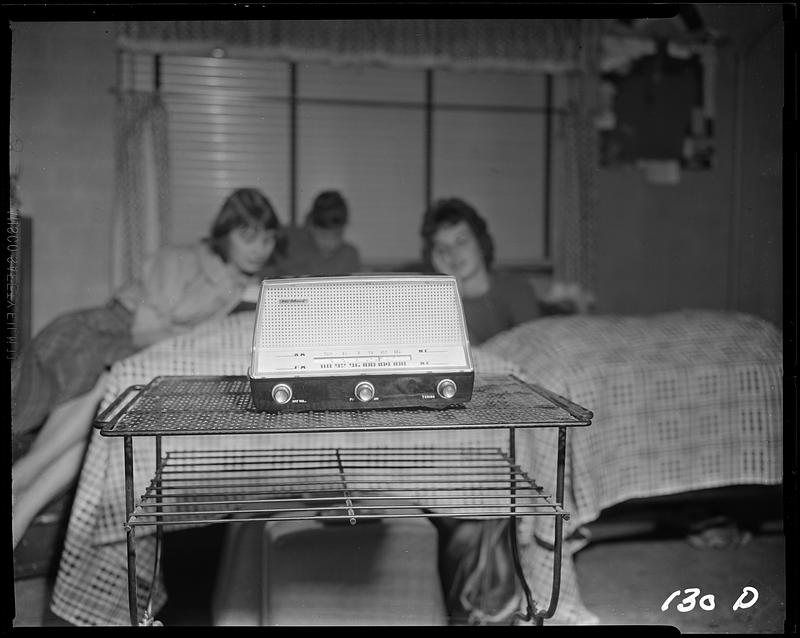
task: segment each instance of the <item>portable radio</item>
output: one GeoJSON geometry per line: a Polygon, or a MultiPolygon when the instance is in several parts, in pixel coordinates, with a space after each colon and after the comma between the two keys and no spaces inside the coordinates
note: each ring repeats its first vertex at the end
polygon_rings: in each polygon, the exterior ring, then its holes
{"type": "Polygon", "coordinates": [[[259,410],[273,412],[319,410],[343,410],[412,407],[444,408],[471,400],[474,372],[462,305],[455,278],[445,275],[376,274],[329,277],[294,277],[262,280],[248,374],[254,406],[259,410]]]}

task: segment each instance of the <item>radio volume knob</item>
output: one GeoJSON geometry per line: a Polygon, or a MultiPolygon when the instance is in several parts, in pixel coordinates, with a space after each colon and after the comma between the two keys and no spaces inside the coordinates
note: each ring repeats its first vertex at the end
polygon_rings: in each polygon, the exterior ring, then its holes
{"type": "Polygon", "coordinates": [[[452,398],[456,393],[457,388],[455,382],[450,379],[442,379],[437,385],[437,393],[442,397],[446,399],[452,398]]]}
{"type": "Polygon", "coordinates": [[[355,388],[355,395],[358,400],[362,402],[366,402],[371,401],[374,396],[375,392],[375,388],[370,382],[366,381],[362,381],[357,384],[355,388]]]}
{"type": "Polygon", "coordinates": [[[272,390],[272,397],[276,403],[281,404],[285,404],[291,399],[292,395],[292,390],[288,385],[281,383],[274,386],[272,390]]]}

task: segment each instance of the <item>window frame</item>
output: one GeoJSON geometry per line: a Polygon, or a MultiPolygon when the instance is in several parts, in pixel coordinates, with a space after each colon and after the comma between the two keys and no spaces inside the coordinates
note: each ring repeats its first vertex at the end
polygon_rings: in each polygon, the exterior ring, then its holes
{"type": "MultiPolygon", "coordinates": [[[[543,115],[542,210],[542,257],[531,257],[530,262],[510,264],[499,260],[498,267],[507,271],[517,271],[532,274],[553,274],[553,220],[552,216],[554,121],[556,115],[562,114],[566,111],[554,104],[554,73],[538,73],[544,78],[544,105],[540,107],[529,107],[465,104],[442,104],[435,101],[434,90],[438,69],[432,68],[419,69],[424,75],[424,99],[418,104],[388,101],[381,103],[374,100],[347,100],[339,98],[311,98],[298,96],[298,62],[289,60],[282,60],[288,67],[288,97],[271,97],[265,99],[288,102],[289,153],[288,164],[288,223],[296,227],[300,221],[298,206],[298,108],[301,104],[342,105],[377,107],[383,106],[422,109],[424,113],[424,155],[423,160],[424,208],[431,204],[433,191],[434,115],[437,111],[462,110],[477,112],[516,112],[543,115]]],[[[168,95],[170,91],[162,86],[162,74],[163,54],[119,50],[120,56],[117,71],[117,90],[125,90],[124,56],[152,56],[153,70],[153,82],[152,91],[168,95]]]]}

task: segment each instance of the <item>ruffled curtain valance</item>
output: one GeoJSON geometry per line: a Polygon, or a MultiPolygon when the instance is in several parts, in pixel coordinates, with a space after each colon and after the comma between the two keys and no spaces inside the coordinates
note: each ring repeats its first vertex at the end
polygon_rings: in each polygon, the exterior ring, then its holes
{"type": "Polygon", "coordinates": [[[276,57],[298,61],[321,60],[337,63],[372,63],[404,66],[483,70],[563,72],[587,70],[597,56],[591,45],[600,29],[600,22],[595,20],[553,19],[527,20],[495,19],[483,20],[456,19],[452,20],[323,20],[169,21],[119,22],[118,45],[125,50],[169,54],[208,55],[216,49],[231,57],[276,57]]]}

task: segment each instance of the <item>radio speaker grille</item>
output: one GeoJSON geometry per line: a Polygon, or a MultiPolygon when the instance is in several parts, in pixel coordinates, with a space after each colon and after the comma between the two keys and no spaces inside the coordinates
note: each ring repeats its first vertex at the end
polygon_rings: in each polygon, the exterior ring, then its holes
{"type": "Polygon", "coordinates": [[[263,348],[280,348],[300,343],[305,347],[326,346],[360,346],[366,343],[406,345],[433,344],[460,345],[463,341],[456,287],[451,281],[408,281],[399,286],[396,282],[359,280],[337,282],[335,295],[325,286],[301,284],[266,286],[262,289],[261,304],[262,323],[257,346],[263,348]]]}

